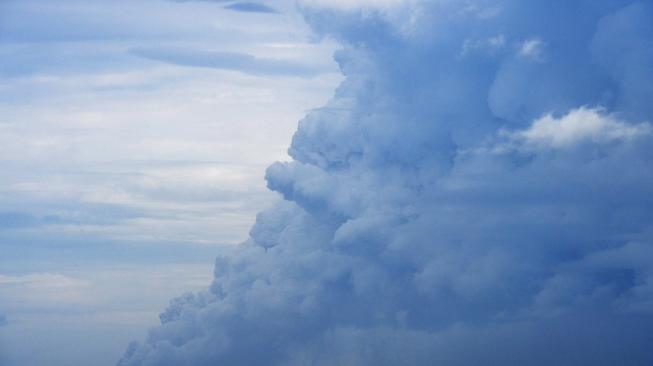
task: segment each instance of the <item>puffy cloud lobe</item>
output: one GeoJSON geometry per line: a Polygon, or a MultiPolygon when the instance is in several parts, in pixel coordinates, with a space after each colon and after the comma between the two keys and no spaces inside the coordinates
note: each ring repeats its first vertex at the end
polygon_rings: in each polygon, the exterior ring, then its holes
{"type": "Polygon", "coordinates": [[[307,19],[317,32],[337,38],[345,45],[336,57],[346,78],[330,102],[301,121],[289,151],[294,161],[272,165],[267,172],[268,186],[286,199],[277,206],[259,215],[248,241],[217,259],[214,282],[207,292],[175,299],[145,343],[131,345],[120,365],[307,365],[530,364],[646,365],[653,362],[648,336],[653,328],[653,200],[653,143],[650,126],[653,113],[644,101],[653,89],[651,47],[653,7],[644,1],[536,1],[408,2],[394,15],[381,10],[347,11],[306,9],[307,19]],[[410,16],[410,22],[397,21],[396,14],[410,16]]]}
{"type": "Polygon", "coordinates": [[[602,144],[618,140],[628,140],[651,134],[651,127],[649,123],[630,124],[619,121],[612,116],[601,115],[600,110],[594,109],[589,109],[582,107],[558,119],[550,115],[545,116],[534,121],[528,129],[514,132],[505,132],[511,139],[523,142],[526,146],[539,147],[562,148],[574,146],[585,141],[595,144],[602,144]]]}

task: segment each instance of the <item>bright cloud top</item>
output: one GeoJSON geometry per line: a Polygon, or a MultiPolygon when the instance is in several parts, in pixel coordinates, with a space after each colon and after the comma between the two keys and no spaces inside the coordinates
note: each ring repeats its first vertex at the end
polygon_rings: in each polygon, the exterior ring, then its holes
{"type": "Polygon", "coordinates": [[[557,118],[549,114],[534,121],[528,129],[512,133],[507,133],[512,139],[540,147],[549,147],[558,148],[569,147],[581,142],[602,143],[611,142],[617,140],[628,140],[649,135],[652,131],[649,123],[630,124],[617,120],[614,116],[604,115],[600,109],[590,109],[583,107],[570,111],[567,115],[557,118]]]}
{"type": "Polygon", "coordinates": [[[174,299],[144,343],[132,343],[119,365],[405,365],[552,364],[647,365],[653,361],[649,335],[653,329],[653,189],[653,143],[648,122],[653,120],[653,7],[650,3],[620,0],[568,1],[475,0],[407,3],[397,6],[397,12],[306,9],[306,19],[318,34],[338,39],[344,46],[335,56],[346,78],[325,107],[310,112],[300,123],[288,151],[293,161],[273,164],[267,171],[268,187],[286,198],[274,208],[260,213],[247,241],[217,257],[213,283],[207,291],[174,299]]]}

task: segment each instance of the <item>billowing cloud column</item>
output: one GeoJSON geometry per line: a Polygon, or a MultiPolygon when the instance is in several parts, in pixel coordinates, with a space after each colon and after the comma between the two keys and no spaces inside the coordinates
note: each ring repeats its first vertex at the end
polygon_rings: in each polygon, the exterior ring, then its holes
{"type": "Polygon", "coordinates": [[[653,4],[643,1],[451,1],[441,0],[388,5],[380,9],[305,7],[306,18],[318,33],[337,38],[345,48],[335,55],[346,78],[331,101],[302,120],[289,149],[293,162],[273,164],[267,171],[268,186],[286,199],[259,216],[248,241],[217,258],[213,284],[206,292],[174,299],[146,340],[129,348],[119,365],[553,365],[647,365],[653,363],[650,335],[653,330],[653,174],[653,80],[653,4]]]}

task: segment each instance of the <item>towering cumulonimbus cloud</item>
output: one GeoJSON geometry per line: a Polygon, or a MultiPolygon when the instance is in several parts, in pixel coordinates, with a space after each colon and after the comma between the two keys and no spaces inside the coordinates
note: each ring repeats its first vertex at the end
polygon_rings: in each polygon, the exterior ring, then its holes
{"type": "Polygon", "coordinates": [[[300,123],[289,150],[293,162],[272,164],[266,175],[269,188],[282,194],[285,200],[259,215],[247,242],[222,254],[216,261],[214,281],[208,291],[175,299],[161,316],[162,324],[151,330],[146,341],[132,344],[118,365],[563,365],[649,365],[653,363],[653,156],[653,74],[653,4],[649,1],[600,0],[546,1],[496,0],[396,2],[382,9],[304,7],[307,20],[319,35],[337,38],[344,46],[335,56],[346,78],[327,105],[308,114],[300,123]]]}

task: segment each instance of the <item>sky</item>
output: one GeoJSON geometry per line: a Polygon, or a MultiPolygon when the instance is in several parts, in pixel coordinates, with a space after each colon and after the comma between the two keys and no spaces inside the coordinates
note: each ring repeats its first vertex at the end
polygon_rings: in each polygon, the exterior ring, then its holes
{"type": "Polygon", "coordinates": [[[173,297],[209,286],[217,247],[234,245],[246,239],[257,212],[271,205],[279,197],[265,188],[264,174],[266,166],[277,160],[288,160],[286,149],[298,121],[307,110],[325,103],[342,77],[331,55],[336,42],[316,38],[292,5],[242,2],[146,1],[4,0],[0,4],[0,221],[0,365],[115,365],[131,340],[144,337],[148,328],[159,323],[158,315],[173,297]]]}
{"type": "Polygon", "coordinates": [[[8,365],[59,364],[138,366],[217,365],[651,365],[650,335],[653,330],[653,93],[653,4],[643,0],[480,0],[116,1],[96,3],[61,1],[3,1],[0,33],[2,69],[2,181],[0,315],[0,360],[8,365]]]}

